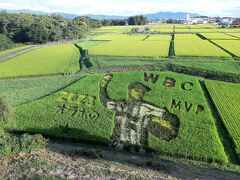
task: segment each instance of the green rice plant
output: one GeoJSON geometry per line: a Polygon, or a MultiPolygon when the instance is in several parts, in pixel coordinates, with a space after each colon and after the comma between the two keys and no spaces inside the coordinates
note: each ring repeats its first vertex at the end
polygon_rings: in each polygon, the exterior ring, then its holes
{"type": "Polygon", "coordinates": [[[212,41],[219,45],[225,49],[229,51],[235,55],[239,57],[240,57],[240,50],[239,52],[240,46],[240,40],[216,40],[212,41]]]}
{"type": "Polygon", "coordinates": [[[162,56],[164,57],[168,56],[169,49],[170,43],[169,41],[122,41],[118,40],[120,41],[113,41],[101,44],[100,45],[89,48],[89,51],[90,55],[96,55],[117,56],[125,56],[154,57],[158,57],[162,56]]]}
{"type": "Polygon", "coordinates": [[[176,56],[196,56],[223,57],[231,57],[230,55],[213,44],[205,40],[200,39],[200,38],[195,35],[188,34],[184,35],[177,34],[175,37],[174,45],[175,51],[176,56]]]}
{"type": "Polygon", "coordinates": [[[79,50],[72,44],[64,44],[60,45],[54,45],[42,48],[35,50],[29,52],[13,58],[0,64],[0,77],[14,77],[21,76],[38,75],[60,73],[76,73],[80,68],[79,62],[80,56],[79,50]]]}
{"type": "MultiPolygon", "coordinates": [[[[151,73],[158,75],[156,83],[146,80],[143,72],[131,72],[127,73],[113,73],[113,78],[108,88],[108,93],[111,99],[115,100],[128,101],[128,85],[137,82],[142,83],[150,89],[144,98],[144,102],[163,108],[165,107],[179,118],[180,122],[179,132],[177,137],[170,141],[159,139],[149,133],[148,140],[149,148],[159,153],[162,153],[176,157],[184,157],[199,160],[224,163],[228,163],[228,160],[218,135],[216,127],[209,108],[197,79],[189,76],[168,72],[145,72],[149,75],[151,73]],[[174,86],[168,87],[163,84],[167,77],[175,79],[174,86]],[[181,104],[179,109],[177,105],[173,106],[173,99],[181,104]],[[198,104],[202,106],[201,111],[197,111],[198,104]],[[184,82],[188,82],[191,86],[184,84],[184,82]]],[[[100,83],[104,75],[90,75],[84,78],[70,86],[58,92],[44,98],[22,105],[16,107],[16,122],[5,127],[9,131],[16,131],[36,133],[42,133],[46,135],[51,136],[72,139],[91,142],[106,143],[110,142],[115,124],[114,116],[114,112],[102,106],[100,102],[100,83]],[[74,104],[77,103],[79,109],[76,111],[74,104]],[[62,102],[67,102],[64,107],[62,102]],[[99,116],[94,116],[95,112],[99,116]]]]}
{"type": "Polygon", "coordinates": [[[235,145],[235,150],[238,155],[240,161],[240,130],[239,132],[240,126],[240,84],[235,84],[222,82],[214,81],[206,81],[205,83],[213,101],[218,111],[225,126],[235,145]]]}

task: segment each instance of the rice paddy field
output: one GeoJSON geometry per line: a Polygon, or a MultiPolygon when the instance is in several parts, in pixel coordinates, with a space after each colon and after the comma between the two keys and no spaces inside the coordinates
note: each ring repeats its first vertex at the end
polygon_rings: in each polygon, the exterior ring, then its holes
{"type": "Polygon", "coordinates": [[[215,43],[219,45],[225,49],[229,51],[235,55],[239,57],[240,57],[240,40],[214,40],[215,43]]]}
{"type": "Polygon", "coordinates": [[[4,62],[0,63],[0,78],[10,77],[23,76],[29,76],[49,74],[64,73],[75,73],[80,69],[79,61],[80,57],[79,50],[72,44],[65,44],[63,45],[56,45],[40,48],[21,55],[13,58],[4,62]]]}
{"type": "Polygon", "coordinates": [[[240,159],[240,130],[239,132],[240,126],[240,112],[239,114],[240,106],[240,84],[234,84],[222,82],[212,81],[206,81],[206,85],[209,92],[218,111],[225,126],[235,145],[235,150],[237,154],[239,159],[240,159]]]}
{"type": "Polygon", "coordinates": [[[174,46],[175,44],[175,52],[176,56],[194,56],[219,57],[231,57],[230,55],[214,45],[207,41],[201,39],[195,35],[188,34],[184,35],[177,34],[175,37],[174,46]]]}
{"type": "Polygon", "coordinates": [[[200,34],[208,39],[213,40],[236,40],[240,38],[235,37],[230,34],[216,33],[202,33],[200,34]]]}
{"type": "Polygon", "coordinates": [[[136,35],[117,34],[113,35],[105,35],[99,36],[94,38],[90,41],[79,43],[78,46],[84,49],[88,49],[89,50],[89,54],[93,56],[118,56],[141,57],[166,57],[168,56],[171,38],[172,38],[171,35],[136,35]]]}
{"type": "MultiPolygon", "coordinates": [[[[228,160],[218,135],[217,130],[214,124],[214,120],[211,114],[203,93],[197,79],[189,76],[168,72],[145,72],[159,75],[159,79],[157,84],[144,81],[144,72],[138,72],[136,73],[114,73],[112,82],[108,89],[108,93],[111,99],[127,101],[128,95],[127,87],[132,83],[136,82],[140,82],[149,87],[151,90],[144,99],[148,103],[153,104],[157,107],[166,107],[172,113],[176,114],[180,120],[180,128],[178,137],[170,142],[158,139],[149,133],[149,147],[155,151],[168,154],[172,156],[185,157],[190,157],[197,160],[218,162],[227,164],[228,160]],[[170,93],[169,88],[162,85],[166,77],[174,78],[176,82],[175,86],[170,93]],[[184,91],[180,86],[185,82],[191,82],[193,87],[191,91],[184,91]],[[172,105],[173,99],[184,104],[179,108],[172,105]],[[198,113],[195,112],[198,105],[204,106],[204,110],[198,113]],[[187,111],[184,103],[192,104],[187,111]]],[[[108,110],[101,105],[99,94],[100,90],[99,84],[104,75],[89,75],[51,95],[22,105],[16,106],[15,116],[16,122],[5,126],[10,131],[15,131],[37,133],[42,133],[50,136],[80,140],[107,143],[110,139],[113,132],[114,124],[114,111],[108,110]],[[76,94],[89,97],[83,101],[79,102],[78,107],[79,112],[73,115],[74,111],[74,98],[76,94]],[[62,112],[61,110],[63,100],[67,92],[72,94],[71,101],[62,112]],[[97,112],[99,116],[94,116],[97,112]]]]}
{"type": "Polygon", "coordinates": [[[170,41],[112,41],[107,43],[103,43],[97,46],[95,46],[89,49],[89,53],[90,55],[94,55],[117,56],[129,56],[150,57],[158,57],[162,56],[163,57],[167,57],[169,51],[170,41]]]}
{"type": "MultiPolygon", "coordinates": [[[[240,50],[240,29],[223,29],[215,25],[210,25],[160,24],[162,25],[149,25],[151,32],[141,33],[130,32],[132,28],[141,28],[145,26],[118,26],[104,27],[92,30],[91,35],[75,44],[61,44],[47,45],[10,58],[0,64],[0,104],[3,97],[11,108],[14,118],[6,122],[1,120],[4,115],[0,110],[0,129],[10,133],[19,133],[42,134],[51,140],[83,143],[99,148],[108,148],[115,153],[122,151],[136,154],[140,152],[153,153],[155,158],[183,162],[189,165],[193,163],[201,166],[227,168],[235,172],[240,168],[240,116],[240,50]]],[[[18,48],[0,52],[3,55],[17,51],[28,46],[18,48]]]]}

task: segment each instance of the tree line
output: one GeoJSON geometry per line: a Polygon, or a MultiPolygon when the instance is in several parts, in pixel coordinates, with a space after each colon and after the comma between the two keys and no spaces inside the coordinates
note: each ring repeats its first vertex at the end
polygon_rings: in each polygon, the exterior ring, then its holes
{"type": "Polygon", "coordinates": [[[72,20],[66,19],[63,17],[56,14],[52,14],[51,16],[43,15],[21,14],[17,14],[7,13],[3,11],[0,14],[0,34],[2,34],[13,40],[14,42],[21,43],[28,43],[26,42],[35,43],[44,43],[54,41],[77,39],[81,38],[86,32],[93,28],[98,28],[103,26],[101,21],[82,16],[83,17],[78,17],[72,20]]]}
{"type": "Polygon", "coordinates": [[[99,20],[88,18],[90,17],[82,16],[77,17],[72,20],[68,19],[56,14],[52,14],[51,16],[45,15],[39,15],[27,14],[23,13],[17,14],[8,13],[4,11],[0,11],[0,33],[10,39],[17,43],[42,43],[58,41],[75,39],[79,39],[83,37],[85,33],[94,28],[99,28],[103,26],[130,25],[146,25],[148,22],[147,18],[143,16],[138,16],[130,17],[124,20],[99,20]]]}
{"type": "Polygon", "coordinates": [[[124,20],[120,19],[121,20],[113,19],[108,19],[102,20],[103,27],[104,26],[124,26],[128,24],[129,25],[147,25],[148,23],[148,19],[145,17],[141,15],[139,16],[134,16],[130,17],[127,19],[122,19],[124,20]]]}

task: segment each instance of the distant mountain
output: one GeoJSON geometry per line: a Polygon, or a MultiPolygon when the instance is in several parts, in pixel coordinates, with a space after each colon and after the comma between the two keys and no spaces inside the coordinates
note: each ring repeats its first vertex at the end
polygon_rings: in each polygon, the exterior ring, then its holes
{"type": "Polygon", "coordinates": [[[109,15],[99,15],[89,14],[84,15],[87,16],[93,19],[99,19],[97,20],[108,19],[126,19],[130,16],[123,16],[109,15]]]}
{"type": "Polygon", "coordinates": [[[62,16],[68,19],[74,19],[74,18],[79,16],[80,15],[65,13],[59,12],[53,13],[49,13],[41,11],[35,11],[26,9],[16,10],[10,10],[0,9],[0,11],[7,11],[9,13],[25,13],[29,14],[42,15],[46,15],[57,14],[62,16]]]}
{"type": "MultiPolygon", "coordinates": [[[[163,19],[185,19],[187,16],[187,14],[190,14],[191,17],[197,16],[201,16],[198,14],[183,12],[178,12],[174,13],[170,12],[158,12],[160,13],[146,14],[142,14],[145,16],[150,20],[163,19]]],[[[102,20],[103,19],[126,19],[130,16],[125,16],[107,15],[100,15],[88,14],[84,16],[88,16],[94,19],[102,20]]],[[[4,10],[6,11],[10,13],[24,13],[40,15],[50,15],[54,13],[50,13],[39,11],[35,11],[24,9],[20,10],[4,10]]],[[[58,14],[68,19],[74,19],[74,18],[79,16],[80,15],[66,13],[58,12],[54,14],[57,14],[58,14]]],[[[5,9],[1,9],[3,10],[5,9]]]]}
{"type": "Polygon", "coordinates": [[[188,13],[189,14],[190,14],[191,17],[200,16],[199,14],[190,13],[186,12],[178,12],[174,13],[170,12],[158,12],[160,13],[148,14],[143,15],[146,16],[149,20],[164,19],[186,19],[188,13]]]}

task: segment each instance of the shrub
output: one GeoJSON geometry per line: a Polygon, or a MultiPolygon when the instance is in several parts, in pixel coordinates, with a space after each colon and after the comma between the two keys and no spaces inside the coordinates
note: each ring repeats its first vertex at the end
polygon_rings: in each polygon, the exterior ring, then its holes
{"type": "Polygon", "coordinates": [[[7,133],[3,135],[2,135],[0,139],[0,160],[6,158],[10,156],[12,156],[21,152],[30,152],[30,151],[44,147],[47,141],[40,135],[32,135],[24,134],[20,136],[16,136],[11,134],[7,134],[7,133]]]}
{"type": "Polygon", "coordinates": [[[8,103],[6,99],[0,97],[0,122],[8,123],[9,122],[13,115],[13,110],[12,108],[8,103]]]}

